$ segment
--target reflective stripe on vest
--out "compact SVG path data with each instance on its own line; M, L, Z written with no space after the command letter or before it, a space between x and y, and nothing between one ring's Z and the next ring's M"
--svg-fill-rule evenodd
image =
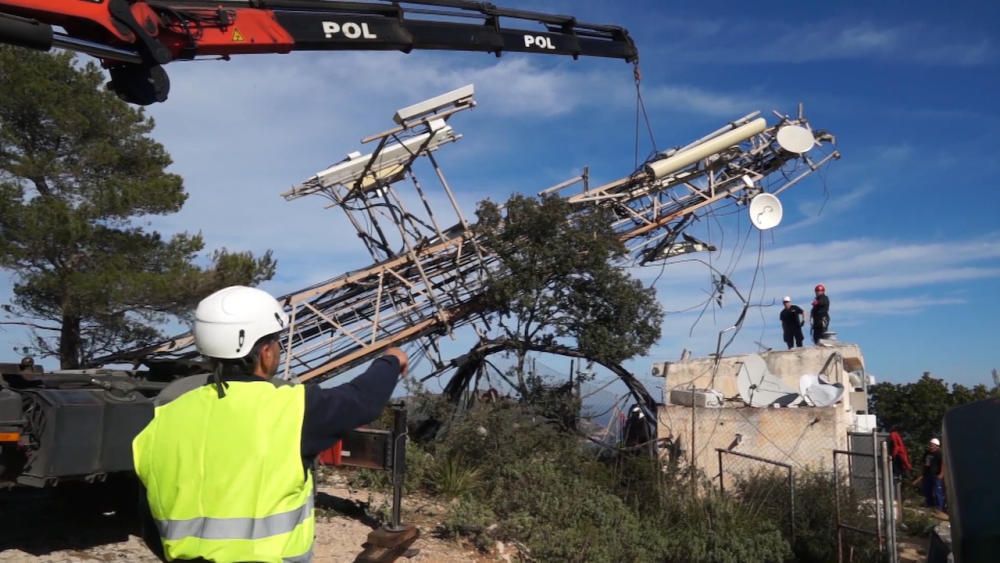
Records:
M173 540L191 537L213 540L236 539L259 539L292 532L295 528L303 523L312 515L314 506L313 496L311 494L306 504L299 508L290 511L261 518L218 518L202 517L183 520L155 520L161 537L165 540Z
M282 560L283 563L311 563L313 560L313 552L311 548L310 551L302 555L293 557L287 557Z
M152 515L158 526L167 560L203 558L212 561L251 561L300 563L311 560L314 535L313 487L312 474L303 468L300 449L305 400L303 385L278 386L262 381L231 381L222 399L211 384L187 391L174 400L156 408L154 418L133 441L134 469L145 487Z

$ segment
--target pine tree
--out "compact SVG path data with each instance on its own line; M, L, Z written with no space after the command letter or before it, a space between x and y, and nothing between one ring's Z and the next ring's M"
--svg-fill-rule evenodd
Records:
M79 368L95 357L159 339L158 324L189 313L198 300L216 289L233 284L257 284L273 276L276 264L270 251L257 258L250 252L214 251L206 268L197 264L205 242L200 234L180 233L168 238L140 226L141 218L179 212L187 197L181 177L166 171L172 161L163 146L151 138L153 120L103 88L103 74L94 63L82 63L66 52L52 55L0 45L0 266L14 273L13 300L3 307L13 324L24 324L32 328L31 352L59 358L62 369Z
M531 386L525 376L525 360L530 352L552 353L597 362L612 371L649 405L654 402L636 378L619 364L625 360L645 352L659 338L663 315L653 289L644 287L617 264L626 256L625 246L614 233L610 211L603 209L574 210L568 201L552 196L536 199L515 194L501 207L490 201L481 202L478 208L476 230L479 242L486 254L496 257L497 265L484 289L479 305L491 313L492 336L482 339L466 356L445 390L452 396L467 383L470 371L480 364L485 356L503 351L514 352L517 362L511 383L523 397L531 393Z

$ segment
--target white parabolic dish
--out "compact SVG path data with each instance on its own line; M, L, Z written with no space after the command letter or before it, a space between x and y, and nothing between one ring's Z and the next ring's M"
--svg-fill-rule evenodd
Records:
M789 388L776 376L770 373L765 361L759 355L753 354L745 357L741 366L737 379L738 390L744 403L752 407L767 407L790 394L794 395L795 391Z
M824 383L817 375L811 374L806 374L801 377L799 382L800 394L805 397L809 403L817 407L827 407L832 406L838 402L842 398L844 391L843 386Z
M775 227L779 225L783 216L783 209L780 201L775 195L768 193L760 193L751 200L749 207L750 220L755 227L761 230L767 230Z
M805 127L798 125L785 125L778 130L776 137L779 145L784 149L790 152L798 154L803 154L809 151L815 144L815 140L812 133Z

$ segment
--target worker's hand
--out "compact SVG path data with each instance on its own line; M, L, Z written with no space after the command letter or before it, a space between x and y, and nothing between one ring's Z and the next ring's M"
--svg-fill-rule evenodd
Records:
M386 350L384 355L388 356L392 356L398 359L400 367L400 375L405 378L408 366L408 356L405 351L397 347L391 347Z

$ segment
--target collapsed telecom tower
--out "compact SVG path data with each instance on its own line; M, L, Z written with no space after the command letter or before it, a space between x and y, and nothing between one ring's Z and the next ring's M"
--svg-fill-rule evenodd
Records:
M373 259L372 265L280 297L290 316L280 377L302 381L323 381L375 356L387 347L417 342L427 351L437 351L436 339L463 325L485 322L489 313L478 302L489 276L498 274L496 259L483 250L435 156L438 149L461 138L448 123L451 117L475 106L474 88L470 85L397 111L393 128L362 140L375 146L369 154L353 153L282 194L287 200L312 195L324 197L345 212ZM696 214L725 202L748 206L752 222L763 229L774 225L776 196L838 157L833 135L812 129L800 110L796 116L774 113L776 121L770 126L759 112L751 113L685 146L655 155L631 175L591 188L587 173L541 192L555 194L582 182L582 190L567 197L573 205L609 207L617 218L613 226L636 263L660 261L689 252L712 248L682 232ZM191 334L184 334L150 347L98 360L103 363L143 360L196 358ZM413 169L419 161L427 162L435 177L434 188L423 185Z

